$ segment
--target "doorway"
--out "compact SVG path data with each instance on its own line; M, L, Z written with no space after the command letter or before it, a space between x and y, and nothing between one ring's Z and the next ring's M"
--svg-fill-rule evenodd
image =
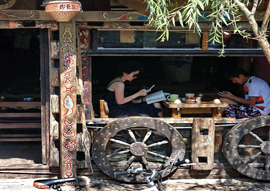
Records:
M6 29L0 30L0 40L1 44L0 49L0 78L1 82L0 91L0 140L0 163L6 165L17 165L41 163L41 117L40 102L41 98L40 83L40 43L39 41L40 33L39 29L30 29Z

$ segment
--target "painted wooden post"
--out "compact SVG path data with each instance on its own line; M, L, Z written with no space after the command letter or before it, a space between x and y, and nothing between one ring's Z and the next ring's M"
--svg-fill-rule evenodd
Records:
M76 116L77 112L76 87L76 53L77 55L76 46L76 32L75 21L73 18L72 21L64 23L59 23L59 34L60 52L59 56L60 62L60 119L60 172L61 178L74 177L76 176L77 165L76 163L77 159L77 155L76 151L77 145L76 137L77 131L77 123Z

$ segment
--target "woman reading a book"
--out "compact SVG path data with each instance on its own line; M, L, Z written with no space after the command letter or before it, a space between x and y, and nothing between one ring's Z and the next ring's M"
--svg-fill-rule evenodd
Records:
M107 103L109 108L109 117L114 118L119 118L131 116L141 116L158 117L158 112L162 111L159 103L147 104L143 99L137 100L133 100L142 96L146 96L149 91L143 89L131 95L125 92L125 81L133 81L138 75L142 69L142 65L139 63L131 61L128 61L122 64L121 64L119 68L118 77L114 78L107 86L106 91L104 95L104 99Z

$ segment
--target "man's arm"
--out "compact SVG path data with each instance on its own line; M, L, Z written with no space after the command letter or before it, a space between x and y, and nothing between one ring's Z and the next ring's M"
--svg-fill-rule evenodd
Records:
M251 105L251 106L255 105L256 102L258 97L253 97L253 96L251 97L250 95L249 99L247 99L236 96L229 92L225 91L220 94L218 94L220 97L225 98L226 98L235 102L247 105Z

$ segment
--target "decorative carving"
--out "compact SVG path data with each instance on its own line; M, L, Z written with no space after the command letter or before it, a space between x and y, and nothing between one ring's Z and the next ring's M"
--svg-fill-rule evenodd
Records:
M39 13L36 11L22 11L24 10L9 11L5 10L7 11L0 11L0 19L38 19L39 17Z
M62 39L63 37L63 42L72 42L71 38L72 39L74 35L74 33L72 33L70 28L69 27L65 27L64 29L64 33L62 34L61 35Z

